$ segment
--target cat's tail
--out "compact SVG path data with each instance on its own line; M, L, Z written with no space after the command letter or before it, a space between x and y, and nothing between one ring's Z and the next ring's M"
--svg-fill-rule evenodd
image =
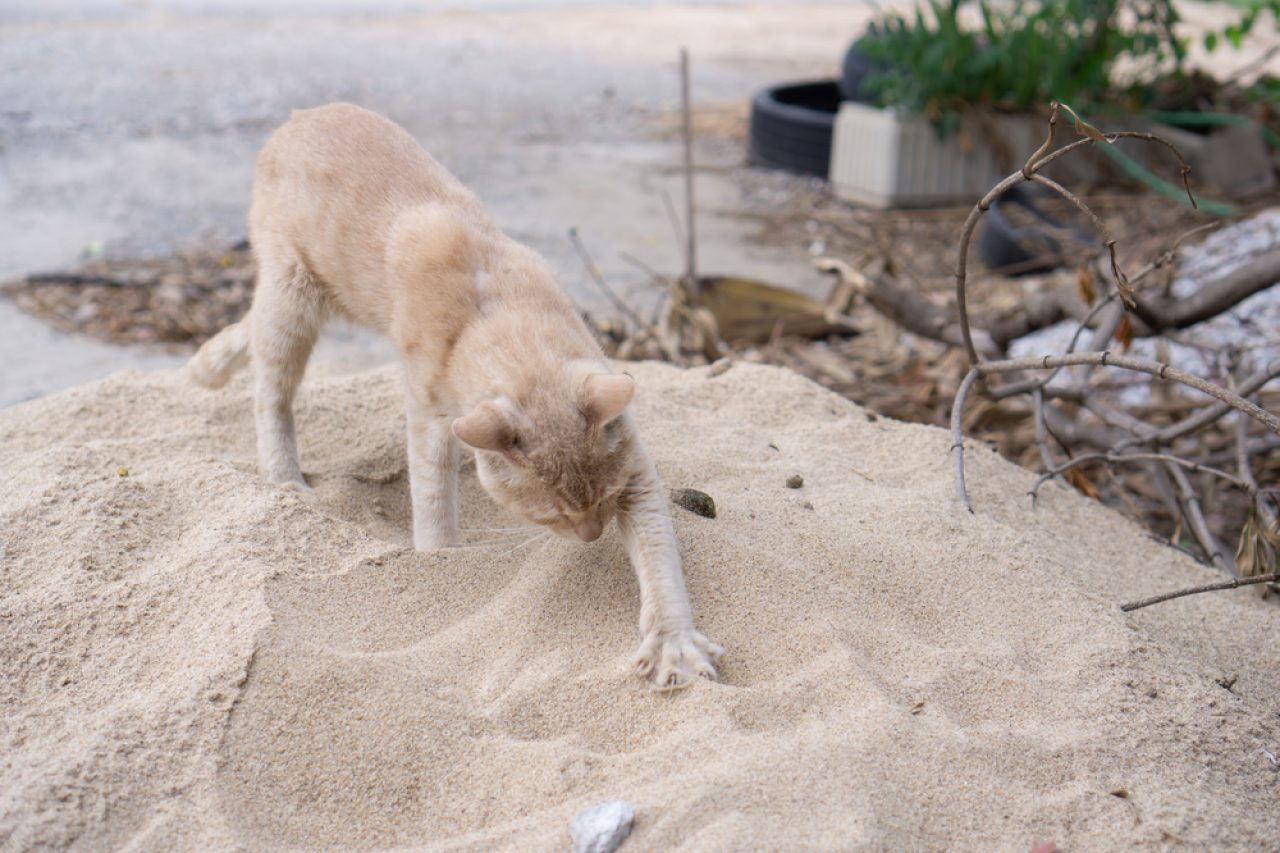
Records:
M249 360L249 324L251 317L247 316L239 322L226 327L201 347L188 363L187 372L194 382L207 388L214 389L224 386L234 373L246 365Z

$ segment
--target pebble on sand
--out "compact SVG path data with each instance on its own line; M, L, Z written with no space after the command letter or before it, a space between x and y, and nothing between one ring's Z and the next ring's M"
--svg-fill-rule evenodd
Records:
M612 853L624 842L630 833L634 822L634 809L625 801L615 800L600 804L578 814L573 821L570 831L573 853Z

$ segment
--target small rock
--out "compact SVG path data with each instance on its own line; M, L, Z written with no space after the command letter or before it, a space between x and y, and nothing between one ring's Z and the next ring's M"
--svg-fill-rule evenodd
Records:
M634 821L634 809L625 801L615 800L603 803L580 813L574 818L570 831L573 853L611 853L619 848L630 834Z
M717 513L714 499L704 492L693 489L678 489L671 492L671 499L679 506L698 515L708 518L716 518Z
M787 488L794 489L798 489L802 487L804 483L804 480L802 476L798 474L793 474L786 481Z
M733 366L733 360L727 357L724 357L717 360L710 365L708 372L708 378L713 378L723 374Z

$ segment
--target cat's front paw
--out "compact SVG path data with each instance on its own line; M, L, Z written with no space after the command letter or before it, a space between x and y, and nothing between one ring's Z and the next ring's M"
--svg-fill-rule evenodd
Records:
M635 673L642 678L652 678L659 689L678 689L688 686L698 677L715 680L717 676L715 665L723 655L723 649L692 628L673 631L663 631L655 627L645 637L634 660Z

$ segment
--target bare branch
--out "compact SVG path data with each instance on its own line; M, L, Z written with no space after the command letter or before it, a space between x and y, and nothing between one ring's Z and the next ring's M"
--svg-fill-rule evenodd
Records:
M615 293L604 277L599 267L594 261L580 237L576 227L570 227L569 232L570 239L581 258L589 274L597 286L615 307L619 311L633 322L638 330L651 328L632 310L630 306Z
M1253 496L1257 495L1259 490L1256 485L1220 469L1168 454L1149 453L1118 454L1107 452L1102 452L1077 456L1060 465L1053 467L1040 476L1028 494L1034 498L1045 482L1073 468L1097 462L1109 464L1148 461L1156 461L1178 465L1196 473L1205 473L1222 479L1235 485Z
M1108 352L1084 352L981 363L973 366L957 392L951 415L952 436L956 462L956 481L957 493L965 507L972 512L965 488L963 466L963 434L961 428L962 409L969 391L978 378L996 373L1043 369L1047 370L1062 366L1081 365L1111 366L1140 372L1162 379L1179 382L1211 396L1261 422L1276 435L1280 435L1280 419L1228 390L1186 372L1161 363L1125 356L1116 356Z
M1166 463L1166 468L1177 486L1184 516L1193 535L1215 567L1233 576L1238 574L1234 560L1230 554L1225 552L1205 520L1199 498L1182 468L1170 463Z
M951 414L952 450L955 455L955 475L957 495L968 512L973 512L965 487L964 464L964 450L962 424L962 413L965 400L973 385L981 375L977 366L973 366L965 377L957 391Z
M1237 578L1230 581L1205 585L1164 594L1147 599L1122 605L1120 610L1127 612L1182 597L1205 592L1232 589L1248 585L1263 583L1274 583L1280 580L1280 572L1273 572L1268 574L1242 578Z
M1259 499L1259 488L1249 462L1248 441L1248 430L1249 418L1240 412L1236 420L1235 446L1237 467L1240 479L1248 487L1264 526L1269 530L1275 529L1277 521L1276 513L1269 501Z
M1145 443L1164 444L1196 431L1212 423L1231 411L1233 407L1229 402L1224 401L1205 408L1183 420L1158 430L1147 437L1137 437L1125 440L1116 445L1114 449L1119 451ZM1254 393L1272 379L1280 375L1280 359L1277 359L1249 376L1237 385L1237 392L1242 398Z
M1158 378L1177 382L1209 395L1263 423L1273 433L1280 435L1280 419L1228 390L1170 365L1129 356L1119 356L1105 351L1073 353L1056 356L1034 357L988 362L974 366L981 376L986 376L995 373L1041 369L1050 369L1061 366L1084 365L1110 366L1144 373Z
M1093 138L1083 138L1062 147L1023 166L1021 170L1006 177L981 198L968 215L962 228L956 263L956 304L963 346L971 367L980 361L973 343L967 308L966 286L968 253L974 230L978 221L996 199L1016 184L1038 177L1036 173L1057 159L1080 147L1095 143ZM1176 146L1156 134L1141 132L1119 132L1105 135L1108 143L1123 138L1133 138L1160 144L1171 150L1181 165L1184 187L1193 206L1196 202L1187 182L1190 167ZM1114 242L1108 246L1111 253L1113 272L1122 291L1127 287L1115 259ZM1051 120L1056 120L1056 108L1051 115ZM1052 123L1050 129L1050 141L1052 137Z
M697 274L694 182L693 172L692 123L691 115L690 74L689 54L686 47L680 49L680 63L682 103L683 168L684 176L686 211L686 276L691 295L695 305L699 303L699 286Z

